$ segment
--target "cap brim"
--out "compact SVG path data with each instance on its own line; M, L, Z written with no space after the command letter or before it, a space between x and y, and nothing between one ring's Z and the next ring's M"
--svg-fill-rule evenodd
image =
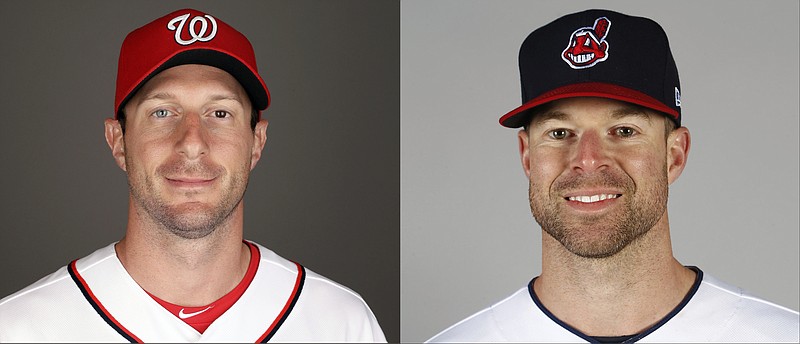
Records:
M134 88L126 93L127 95L116 110L118 115L125 105L152 77L165 70L176 66L190 64L198 64L212 66L223 70L230 74L240 83L247 93L255 109L260 112L268 107L270 100L269 92L264 82L256 72L251 70L246 64L236 58L225 52L209 49L194 49L192 50L184 50L177 53L166 59L139 81Z
M652 97L641 92L617 85L606 83L579 83L560 87L554 89L528 101L515 109L502 116L499 121L501 125L510 128L518 128L527 125L530 121L530 110L536 107L555 100L567 98L580 97L598 97L619 100L638 105L668 114L676 123L679 117L679 113Z

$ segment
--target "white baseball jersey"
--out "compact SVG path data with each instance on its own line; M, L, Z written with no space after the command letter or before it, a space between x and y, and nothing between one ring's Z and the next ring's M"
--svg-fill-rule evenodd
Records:
M261 258L254 278L239 300L209 326L202 334L161 306L140 287L127 272L115 254L114 243L76 261L22 290L0 300L0 342L51 342L56 341L91 342L225 342L352 341L385 342L385 337L372 312L360 296L351 290L279 256L262 246L257 245Z
M640 342L659 342L663 343L686 342L799 342L800 318L796 312L750 295L741 290L702 273L699 269L693 268L697 273L697 278L689 293L676 308L652 327L624 341L625 343ZM463 320L431 338L430 342L599 342L558 319L543 306L534 293L529 282L528 287L521 289L509 297Z

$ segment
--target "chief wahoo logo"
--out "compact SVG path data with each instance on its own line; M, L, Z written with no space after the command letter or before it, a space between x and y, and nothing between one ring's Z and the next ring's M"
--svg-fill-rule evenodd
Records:
M570 38L569 44L561 54L562 59L574 69L580 69L592 67L599 62L605 61L608 57L609 44L605 39L610 29L611 23L606 17L601 17L595 20L593 27L586 27L580 28L573 32Z

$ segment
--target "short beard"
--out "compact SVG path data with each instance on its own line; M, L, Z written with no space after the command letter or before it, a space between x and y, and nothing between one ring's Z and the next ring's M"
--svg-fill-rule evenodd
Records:
M154 186L151 176L144 176L144 183L132 184L129 177L129 189L137 206L136 211L143 215L152 219L162 228L183 239L199 239L208 236L221 226L230 216L242 200L248 181L248 173L231 173L231 180L222 194L227 196L218 203L208 207L204 205L181 205L175 206L166 204ZM181 171L193 174L207 172L222 167L206 166L201 164L185 165L177 163L163 165L158 169L160 176L166 171ZM147 215L141 213L142 209Z
M532 180L529 184L529 197L532 214L544 231L563 245L566 250L580 257L587 258L605 258L615 255L648 232L659 220L666 210L668 195L668 186L666 166L659 177L648 189L638 188L630 177L621 173L606 172L597 178L588 179L581 177L570 178L553 183L549 191L535 194L536 186ZM565 201L558 196L564 193L559 190L569 190L587 186L596 187L610 187L623 190L624 195L619 201L623 202L621 214L605 214L578 220L566 218L561 211Z

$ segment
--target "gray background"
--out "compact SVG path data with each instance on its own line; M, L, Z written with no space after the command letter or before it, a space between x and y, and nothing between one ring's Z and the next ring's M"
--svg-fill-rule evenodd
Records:
M601 5L588 1L406 1L401 1L401 304L402 340L420 341L514 292L540 272L540 229L531 216L527 198L527 183L518 157L516 131L499 126L498 117L520 104L517 56L521 42L531 31L565 14ZM798 49L798 1L604 1L601 7L655 19L666 29L679 70L682 87L683 124L691 130L693 144L685 171L671 188L669 205L674 253L683 264L700 266L705 272L790 308L798 310L798 114Z
M0 220L0 297L10 294L73 260L122 237L127 219L127 186L124 172L115 165L103 137L103 119L112 116L117 59L121 42L129 31L179 8L192 7L211 13L244 33L252 41L262 75L272 95L273 103L264 115L270 122L264 155L253 173L245 198L245 237L263 245L359 292L373 309L389 340L399 339L399 3L395 1L199 1L189 2L29 1L23 2L1 1L0 6L0 31L3 37L0 58L0 162Z

